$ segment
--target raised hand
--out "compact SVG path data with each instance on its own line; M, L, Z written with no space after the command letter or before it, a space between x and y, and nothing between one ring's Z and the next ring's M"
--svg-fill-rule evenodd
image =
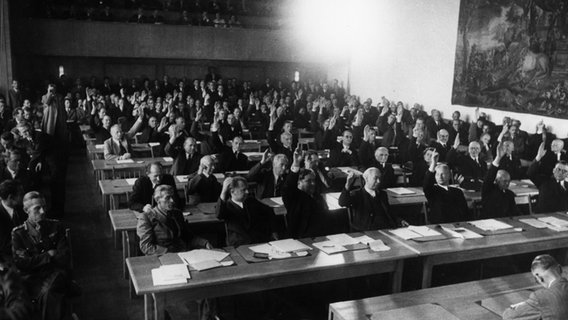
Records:
M458 174L455 174L453 178L454 182L458 183L456 184L461 184L465 179L462 175Z
M354 171L349 171L349 172L346 179L345 189L347 190L351 187L354 182L356 177Z
M547 150L545 150L545 142L542 142L539 147L538 150L537 154L535 158L536 161L540 161L544 156L546 154Z
M431 163L437 164L436 163L438 162L439 158L439 153L435 150L433 150L431 154Z
M266 149L263 154L261 160L261 164L263 164L270 160L272 158L272 154L271 154L269 149Z
M504 147L502 143L499 143L496 148L496 155L495 160L498 162L505 154Z
M453 146L454 149L458 149L458 148L460 144L460 142L459 131L456 135Z
M221 200L225 201L226 200L229 198L229 192L230 192L229 188L231 183L232 183L233 179L232 177L228 177L223 181L222 190L220 196Z
M303 156L302 157L302 152L299 147L298 145L297 147L294 151L293 156L293 167L300 167L300 164L302 160Z
M364 141L371 142L369 141L370 137L370 134L371 130L369 125L367 125L364 127L363 134L364 134L363 139Z

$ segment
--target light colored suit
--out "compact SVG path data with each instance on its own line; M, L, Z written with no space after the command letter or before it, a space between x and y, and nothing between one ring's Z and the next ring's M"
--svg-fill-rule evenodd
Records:
M132 153L132 149L130 145L126 139L122 139L120 142L121 146L125 149L122 149L111 137L104 142L104 156L105 160L117 160L121 156L126 153Z
M503 315L503 319L509 320L535 320L539 319L546 320L563 320L568 319L568 279L562 278L553 282L551 287L547 289L541 289L532 293L531 294L528 300L515 308L510 308L506 309Z

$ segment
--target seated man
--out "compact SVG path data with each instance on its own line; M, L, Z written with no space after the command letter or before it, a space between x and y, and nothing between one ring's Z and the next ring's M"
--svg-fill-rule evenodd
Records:
M27 217L22 208L22 201L23 191L22 186L17 182L12 180L8 180L0 183L0 258L10 262L12 254L11 235L12 229L22 224L26 221Z
M432 160L432 152L436 150L434 147L429 147L424 150L422 159L419 160L412 163L412 174L408 177L409 181L409 186L418 187L423 185L426 172L428 171Z
M460 185L462 188L476 190L480 190L483 180L487 173L487 167L486 163L480 160L479 155L481 149L480 145L476 140L469 143L467 155L458 154L457 149L459 145L459 141L456 139L452 148L448 153L446 159L448 163L451 167L456 168L457 172L464 178Z
M313 150L309 150L304 153L303 159L304 169L308 169L313 171L315 176L316 186L316 193L322 193L332 188L332 181L329 176L329 171L320 160L317 152Z
M216 207L216 213L218 218L225 221L228 232L227 245L232 246L237 246L245 244L268 242L272 240L271 233L272 220L274 215L271 209L254 198L248 196L248 185L245 178L239 176L226 178L223 183L223 188Z
M545 288L531 293L528 300L513 305L504 311L503 319L507 320L522 319L526 320L531 319L541 319L545 320L560 319L568 319L568 288L568 280L562 276L562 268L552 256L546 254L535 257L531 265L531 271L537 283Z
M502 144L498 144L496 152L496 156L492 163L490 168L488 171L482 186L482 207L481 218L485 219L489 218L508 217L519 215L519 211L515 202L515 195L509 188L509 184L511 179L509 173L506 171L498 169L498 165L505 154Z
M364 170L374 165L375 158L374 155L375 151L378 146L376 142L376 132L373 128L372 130L368 125L363 128L363 139L359 147L358 152L358 156L360 163L361 168Z
M176 184L173 176L163 173L163 167L159 162L149 163L146 169L146 176L141 177L136 180L133 186L133 191L130 197L129 204L129 209L141 212L150 210L152 208L153 194L153 190L160 185L169 185L176 190ZM174 193L174 199L177 207L179 208L183 207L183 204L176 193Z
M470 220L470 216L465 197L461 189L449 186L450 174L450 168L445 164L437 164L439 156L435 149L432 153L432 158L429 169L425 174L423 188L430 210L428 217L428 223L437 224L464 221Z
M26 151L29 157L29 162L27 163L27 167L30 172L40 172L44 164L49 145L49 136L43 132L34 130L29 123L23 122L17 125L19 137L16 142L16 146Z
M380 174L380 188L383 189L394 187L397 179L395 175L394 170L391 163L387 163L389 156L389 150L385 147L380 147L375 150L374 155L376 161L374 162L373 166L379 170Z
M331 167L343 167L358 166L359 162L355 148L351 145L353 140L353 133L349 130L344 130L342 137L342 143L336 143L334 147L330 150L330 158L328 161L328 165Z
M121 160L128 159L132 158L132 149L130 144L127 139L123 135L122 128L120 124L116 124L111 127L111 138L107 139L104 143L104 160Z
M176 139L175 136L170 138L170 139L166 145L164 150L166 154L174 159L174 162L170 171L171 175L175 176L180 175L187 175L195 173L198 169L201 156L196 147L197 146L196 141L193 137L187 137L183 143L183 146L175 143Z
M5 262L0 256L0 319L19 320L23 320L32 319L32 314L33 306L27 295L19 272L9 263Z
M316 237L328 234L329 229L326 222L329 211L326 201L322 195L315 192L315 178L314 173L310 170L300 169L300 164L302 156L298 149L294 152L294 159L291 170L286 179L282 192L282 197L287 213L288 236L294 238Z
M255 194L257 199L259 199L282 196L282 189L286 176L288 164L288 158L283 154L278 154L274 156L271 162L270 161L271 156L268 149L264 153L260 162L251 169L247 177L247 181L257 183L257 188ZM267 168L268 164L272 164L270 168Z
M237 171L248 170L248 160L247 156L240 151L243 140L242 136L235 136L231 141L231 147L225 147L221 156L220 166L221 168L221 172Z
M515 180L522 179L524 176L523 170L519 156L513 151L515 147L513 142L509 140L502 142L505 154L504 155L499 163L499 169L507 171L510 175L511 179Z
M271 150L273 154L284 154L287 158L291 158L293 153L293 135L290 133L285 131L280 134L280 140L281 141L277 142L273 132L269 130L268 135L268 142L270 146L270 150Z
M439 158L441 162L446 162L446 158L447 154L451 148L451 146L448 141L449 139L449 132L445 129L440 129L437 133L437 141L430 146L434 147L439 155Z
M353 231L366 231L370 230L395 228L402 225L407 225L407 223L396 216L390 209L387 193L379 188L380 182L380 173L378 169L371 167L362 174L365 182L364 187L355 191L350 190L355 178L353 170L348 175L345 186L339 198L339 205L351 208L352 216L352 226Z
M222 187L213 173L215 169L215 161L209 154L201 158L199 167L196 175L188 181L186 192L187 199L192 199L188 202L191 204L196 204L202 202L215 202L218 200Z
M17 181L22 187L24 192L28 192L35 189L35 182L30 172L26 169L22 153L19 149L14 149L9 152L9 157L7 162L6 167L0 170L0 182L12 180L13 181Z
M182 212L176 208L175 201L176 192L174 188L169 185L158 185L153 192L153 198L156 205L145 211L138 220L137 225L137 234L140 239L139 248L146 255L162 255L166 253L170 253L182 252L200 248L213 249L212 245L206 240L195 235L191 230L187 222L184 220ZM198 300L199 320L215 319L216 308L213 300Z
M42 319L65 319L70 318L68 303L65 298L78 294L79 290L77 286L70 278L70 252L65 230L59 221L46 218L46 205L44 197L38 192L33 191L26 194L23 199L24 211L28 214L28 218L23 224L12 231L12 248L14 263L21 273L31 298L38 301Z
M564 141L560 139L556 139L552 141L550 148L550 152L546 152L540 160L539 158L540 165L539 169L539 173L546 176L550 176L554 167L559 161L563 160L568 162L568 153L564 149Z
M568 164L562 160L556 164L552 172L552 176L548 175L542 174L540 168L541 164L541 160L547 152L544 148L544 143L541 143L535 160L528 169L528 175L532 182L538 187L539 191L537 204L535 210L538 213L545 213L568 210L568 184L565 180L568 176Z

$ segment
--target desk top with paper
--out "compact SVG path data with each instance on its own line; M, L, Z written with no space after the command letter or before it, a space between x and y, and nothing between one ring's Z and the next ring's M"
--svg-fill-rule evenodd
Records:
M186 283L167 286L154 286L152 281L151 270L160 267L160 259L151 256L128 258L127 264L137 294L145 294L189 289L183 294L189 294L194 299L266 290L274 288L290 286L344 278L347 273L351 276L359 276L384 272L392 272L398 268L398 263L404 259L417 255L402 245L377 232L370 232L365 234L373 239L382 240L391 250L380 252L374 252L369 249L363 250L358 250L335 254L327 254L315 248L310 249L310 255L292 259L274 259L264 263L247 263L235 248L229 247L225 249L230 255L236 265L226 268L218 268L200 272L191 272L191 280ZM265 282L268 278L273 279L278 277L279 281ZM346 273L346 268L353 271ZM283 245L293 244L289 241ZM311 247L302 241L301 244ZM283 244L276 241L276 245Z
M498 251L511 251L515 246L528 248L526 252L538 251L535 248L546 248L545 243L552 243L555 248L561 247L568 244L568 232L553 231L552 228L536 228L522 221L528 219L539 219L544 218L545 222L560 224L564 221L568 226L568 215L557 213L516 217L512 218L490 219L439 225L433 225L418 227L403 228L380 231L392 238L405 244L412 248L421 255L431 255L455 252L462 254L469 251L486 251L492 248ZM530 247L535 250L530 251Z
M158 157L154 158L139 158L123 160L104 160L102 159L90 160L94 171L103 170L112 170L113 168L117 169L134 168L144 167L150 163L155 162L160 162L163 166L167 167L173 165L173 158L169 157Z
M529 290L534 290L539 288L530 272L519 274L487 279L406 292L355 300L332 303L329 308L330 319L337 320L350 320L367 319L369 315L373 315L379 312L396 309L434 303L461 319L475 319L494 320L501 319L502 310L511 304L521 302Z

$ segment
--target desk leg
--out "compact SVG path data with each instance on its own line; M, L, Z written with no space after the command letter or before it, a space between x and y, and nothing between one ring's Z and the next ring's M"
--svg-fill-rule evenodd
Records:
M153 303L152 298L150 294L145 294L144 297L144 319L147 320L153 320Z
M403 274L404 260L399 260L397 263L395 270L392 274L392 293L397 293L401 291L402 276Z
M421 289L425 289L430 287L431 286L432 274L433 266L429 257L425 257L423 261L423 273L422 284Z
M165 318L165 311L166 299L164 294L159 294L153 293L152 296L153 296L154 304L154 320L164 320Z
M126 259L130 257L131 256L129 239L128 232L129 231L122 231L122 242L123 262L123 275L125 279L129 279L128 270L126 264Z

